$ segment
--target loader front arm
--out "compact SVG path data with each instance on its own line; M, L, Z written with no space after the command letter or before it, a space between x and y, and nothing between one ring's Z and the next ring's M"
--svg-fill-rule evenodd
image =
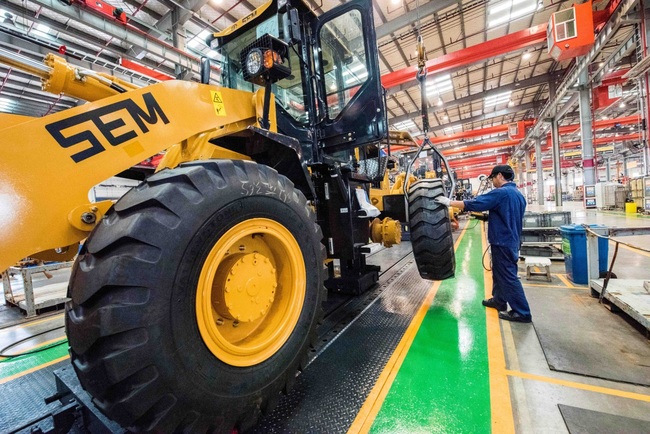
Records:
M110 206L110 202L93 204L88 199L89 190L95 185L174 145L176 162L188 160L193 155L204 155L206 151L196 152L197 147L210 147L209 139L226 134L236 134L257 123L255 99L253 93L182 81L168 81L106 98L41 118L34 118L4 114L0 116L0 270L4 270L22 258L34 253L72 245L84 239Z

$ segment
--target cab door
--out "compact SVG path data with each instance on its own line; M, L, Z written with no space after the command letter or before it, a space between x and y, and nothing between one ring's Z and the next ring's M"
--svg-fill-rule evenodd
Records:
M387 125L384 90L381 85L371 0L352 0L320 16L313 24L312 35L315 44L314 63L318 79L315 81L319 121L317 129L319 147L329 154L349 149L383 139L387 133Z

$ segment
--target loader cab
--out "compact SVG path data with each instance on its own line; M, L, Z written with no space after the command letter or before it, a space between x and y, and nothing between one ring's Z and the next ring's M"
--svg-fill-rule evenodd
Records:
M249 91L255 91L266 83L250 75L246 69L257 65L255 58L249 61L248 53L257 47L274 47L274 57L278 72L273 77L271 87L275 100L279 133L296 138L301 142L304 160L308 163L322 162L325 158L348 162L355 147L379 141L387 134L386 109L380 80L371 0L352 0L318 17L301 1L268 1L249 16L225 30L214 35L211 45L217 51L222 70L222 86L230 88Z

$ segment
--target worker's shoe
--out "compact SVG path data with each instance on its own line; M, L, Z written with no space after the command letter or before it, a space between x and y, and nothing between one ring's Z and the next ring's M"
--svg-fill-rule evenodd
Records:
M482 305L486 307L493 308L499 311L499 312L508 310L507 309L507 304L505 303L502 304L497 302L494 298L489 298L491 299L485 299L482 301Z
M518 313L512 310L509 311L499 312L498 316L501 319L514 322L528 323L532 323L532 316L529 315L525 316Z

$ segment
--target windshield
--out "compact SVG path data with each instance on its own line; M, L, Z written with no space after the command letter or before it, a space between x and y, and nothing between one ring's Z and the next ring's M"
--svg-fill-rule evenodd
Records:
M281 26L278 22L280 18L275 16L264 21L257 26L250 29L234 40L227 43L219 48L223 70L222 75L222 85L229 88L254 92L261 87L244 79L241 61L241 51L265 34L269 34L281 40L280 32ZM301 49L298 45L289 50L289 64L292 74L272 85L272 91L275 96L277 105L300 123L308 123L308 114L305 104L305 98L300 61L296 51Z

